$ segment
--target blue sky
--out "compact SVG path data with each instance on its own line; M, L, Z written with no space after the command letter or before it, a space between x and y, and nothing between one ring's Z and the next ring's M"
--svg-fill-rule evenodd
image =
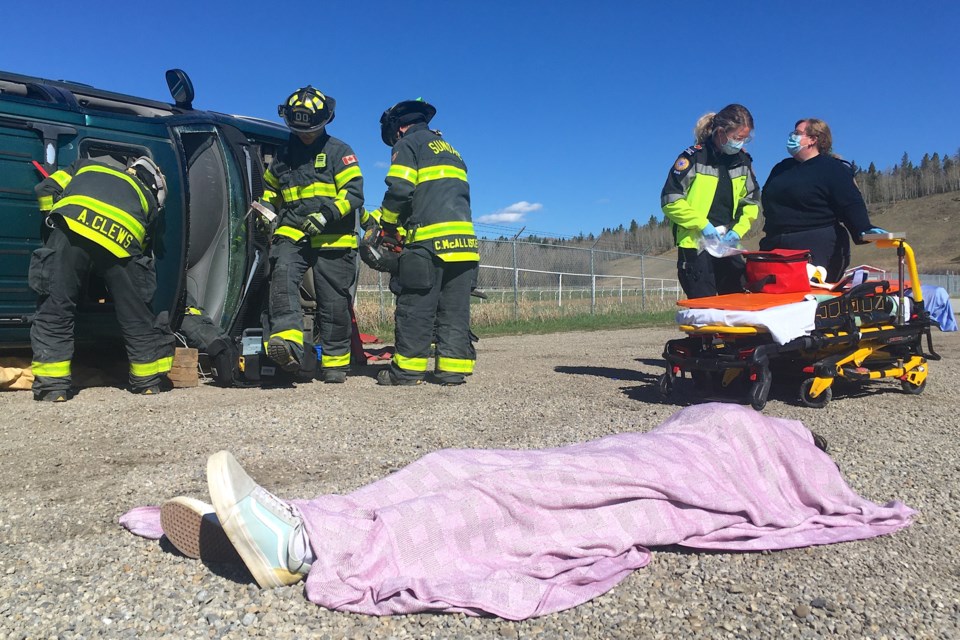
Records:
M275 106L295 88L310 83L338 99L337 117L329 132L353 145L365 174L368 207L380 203L389 151L379 139L378 115L396 101L422 96L439 108L433 123L462 154L469 167L475 221L486 236L527 232L551 236L591 233L659 215L659 191L676 155L692 142L692 128L699 115L738 101L752 110L757 126L750 150L760 183L785 154L784 141L796 118L819 117L831 124L838 153L865 166L872 160L881 169L897 164L905 150L917 162L925 152L958 153L960 2L829 1L783 2L593 2L490 0L483 2L261 2L184 1L75 3L56 0L37 5L19 28L9 13L0 45L0 68L17 73L83 82L118 92L168 101L163 71L177 66L189 72L196 89L195 107L278 120Z

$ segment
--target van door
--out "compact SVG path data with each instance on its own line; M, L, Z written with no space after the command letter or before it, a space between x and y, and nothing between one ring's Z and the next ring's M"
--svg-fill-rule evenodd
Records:
M4 213L0 231L0 320L0 330L17 327L26 327L35 312L36 296L26 282L31 253L40 246L42 219L33 187L44 179L32 161L44 162L44 143L40 132L20 120L0 118L0 174L3 178L0 188L0 210Z
M245 220L247 197L243 176L232 154L228 153L221 135L215 126L203 124L190 124L173 127L181 149L186 176L187 224L188 232L186 290L222 331L229 331L241 302L247 266L248 235Z

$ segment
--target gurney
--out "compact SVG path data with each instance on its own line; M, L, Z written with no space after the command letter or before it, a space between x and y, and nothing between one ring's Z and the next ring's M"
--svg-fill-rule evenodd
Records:
M930 327L934 324L926 312L913 250L902 237L886 234L873 240L880 247L896 249L899 257L898 282L868 281L854 286L848 279L829 288L797 293L746 293L679 301L681 308L677 315L678 326L687 337L667 341L663 353L667 370L658 380L660 395L669 399L682 379L691 378L695 392L707 396L719 389L742 389L752 407L763 410L775 377L800 377L799 400L806 406L820 408L832 400L834 383L838 378L859 383L882 379L896 379L905 393L918 394L924 390L928 373L928 361L941 359L933 349Z

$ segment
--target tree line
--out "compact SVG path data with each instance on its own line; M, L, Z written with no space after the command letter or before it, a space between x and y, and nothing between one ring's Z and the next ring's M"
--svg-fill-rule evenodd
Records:
M955 154L925 153L918 166L910 160L908 153L904 152L900 163L888 169L878 170L873 161L865 171L852 161L856 174L856 181L867 205L892 202L960 190L960 150ZM649 255L658 255L674 249L674 241L671 223L665 218L651 215L647 222L641 225L634 218L626 225L622 224L615 228L605 228L597 235L590 233L565 238L543 237L533 234L524 236L522 241L547 245L597 249ZM505 235L498 240L510 240Z
M960 190L960 150L954 155L934 153L924 155L918 166L914 164L905 151L898 165L886 170L878 170L872 161L865 172L854 163L857 174L857 182L867 204L893 202Z

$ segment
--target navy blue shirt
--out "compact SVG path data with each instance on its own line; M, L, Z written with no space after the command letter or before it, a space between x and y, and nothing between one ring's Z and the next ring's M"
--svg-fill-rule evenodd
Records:
M832 156L821 154L802 162L792 158L784 159L774 167L762 190L762 203L764 219L764 231L766 236L829 227L841 222L855 239L872 227L862 195L854 182L854 173L850 164Z

